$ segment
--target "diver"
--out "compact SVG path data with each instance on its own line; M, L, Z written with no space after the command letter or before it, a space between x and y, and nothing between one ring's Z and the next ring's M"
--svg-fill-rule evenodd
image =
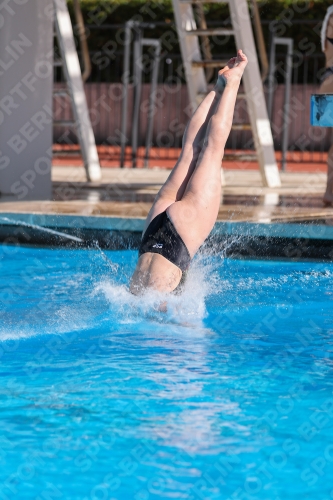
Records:
M158 193L147 217L139 251L139 259L130 284L130 290L134 295L139 295L149 288L161 292L180 292L192 259L211 231L217 218L221 197L221 166L225 145L231 129L237 94L242 76L248 59L240 49L235 57L230 60L225 68L219 71L218 78L215 87L204 99L191 118L184 133L182 150L179 158L167 180Z

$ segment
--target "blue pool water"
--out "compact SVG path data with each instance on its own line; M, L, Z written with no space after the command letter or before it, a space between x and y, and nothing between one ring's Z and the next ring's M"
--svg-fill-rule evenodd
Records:
M131 296L125 288L135 263L136 251L106 251L110 264L99 251L21 248L2 246L0 250L1 281L0 342L1 371L0 466L0 499L154 500L159 499L333 499L333 310L333 264L237 260L208 256L197 259L190 274L184 295L169 300L167 313L158 312L156 306L162 298L154 294L143 299Z

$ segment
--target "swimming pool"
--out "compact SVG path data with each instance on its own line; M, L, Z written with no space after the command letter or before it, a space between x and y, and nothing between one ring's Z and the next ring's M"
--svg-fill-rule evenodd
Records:
M1 298L0 354L1 360L0 499L75 499L150 500L163 498L206 499L262 499L294 498L333 499L333 412L332 335L333 263L234 260L208 255L198 258L190 274L184 296L172 298L166 315L153 308L161 299L154 294L145 300L129 295L125 287L136 259L136 251L106 251L107 260L99 251L0 246Z

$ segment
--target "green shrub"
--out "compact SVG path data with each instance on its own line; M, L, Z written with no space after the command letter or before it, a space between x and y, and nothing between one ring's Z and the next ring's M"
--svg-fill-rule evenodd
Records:
M130 19L135 19L140 21L157 23L154 29L145 30L145 36L156 38L162 37L166 30L174 29L174 18L171 0L153 0L149 2L142 0L133 0L129 1L121 0L81 0L83 14L89 35L88 42L91 51L103 51L107 45L111 43L121 52L123 48L119 31L126 21ZM323 65L320 46L320 25L325 15L327 7L332 4L332 0L314 0L310 1L298 0L266 0L258 2L263 26L263 30L267 48L269 48L271 34L293 38L295 51L313 57L310 63L314 65L309 74L308 81L315 81L316 73L313 54L317 53L320 57L319 66ZM229 17L229 9L227 4L212 3L203 5L207 21L217 24L221 21L226 21ZM232 54L236 48L233 39L226 43L212 45L212 52L217 57L222 54ZM176 35L175 42L167 47L163 47L163 53L179 54L179 48ZM72 2L69 1L70 12L73 12ZM104 29L109 25L113 25L112 29ZM301 76L303 65L298 71Z

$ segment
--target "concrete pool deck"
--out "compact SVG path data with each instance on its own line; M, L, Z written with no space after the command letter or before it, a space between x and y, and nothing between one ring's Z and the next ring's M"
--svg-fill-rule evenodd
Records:
M95 183L87 183L83 167L62 167L53 167L52 173L53 187L53 201L22 201L14 202L0 199L0 213L35 214L63 214L83 216L118 217L144 219L147 214L157 192L171 171L164 169L136 169L102 168L102 181ZM333 225L333 207L323 207L322 196L325 188L326 174L321 172L315 173L281 172L282 186L274 189L262 187L259 172L252 170L225 170L226 184L223 190L222 201L217 221L232 222L271 223L315 221L328 226Z
M13 244L43 245L94 248L117 249L138 248L146 216L157 192L169 174L166 169L102 169L103 179L98 183L86 183L83 168L55 167L53 171L53 201L0 202L0 241ZM223 190L223 197L216 225L205 247L212 245L213 251L222 252L225 256L252 258L272 258L333 260L333 207L323 207L322 196L325 187L326 177L324 173L282 173L282 187L275 189L262 187L258 171L228 170L226 174L226 186Z

